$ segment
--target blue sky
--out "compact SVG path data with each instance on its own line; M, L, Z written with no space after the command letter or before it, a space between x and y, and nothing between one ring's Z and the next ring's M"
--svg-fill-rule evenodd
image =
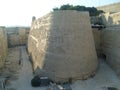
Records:
M95 6L94 7L103 5L110 4L118 2L120 2L120 0L0 0L0 26L30 26L31 24L31 22L32 16L36 16L38 18L50 12L54 7L58 7L64 4L81 5L88 6L86 7L91 7Z

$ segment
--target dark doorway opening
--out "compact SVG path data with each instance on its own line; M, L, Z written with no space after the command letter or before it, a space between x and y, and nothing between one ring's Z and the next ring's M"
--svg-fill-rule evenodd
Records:
M106 55L104 54L102 54L102 58L106 63Z

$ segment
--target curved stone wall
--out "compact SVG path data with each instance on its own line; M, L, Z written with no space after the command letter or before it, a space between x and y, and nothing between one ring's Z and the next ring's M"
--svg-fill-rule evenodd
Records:
M34 70L39 74L42 75L47 76L51 79L57 82L62 82L67 81L70 79L85 79L94 74L95 74L96 71L98 67L98 62L96 53L95 48L92 31L91 29L89 16L88 12L67 11L66 11L58 11L47 14L47 15L32 22L30 33L28 40L28 50L30 54L32 57Z

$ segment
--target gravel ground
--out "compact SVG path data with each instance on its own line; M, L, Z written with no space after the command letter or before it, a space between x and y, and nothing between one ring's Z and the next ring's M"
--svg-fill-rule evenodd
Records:
M115 87L119 90L120 90L120 80L116 75L114 71L101 59L99 59L100 61L100 67L96 75L92 78L90 78L86 80L80 80L73 82L72 86L71 84L72 90L108 90L107 87ZM16 90L47 90L47 87L41 87L35 88L31 86L31 79L33 78L32 67L29 61L27 53L25 47L21 47L22 57L22 67L20 71L19 69L18 79L10 82L11 83L9 88L11 87L15 89Z

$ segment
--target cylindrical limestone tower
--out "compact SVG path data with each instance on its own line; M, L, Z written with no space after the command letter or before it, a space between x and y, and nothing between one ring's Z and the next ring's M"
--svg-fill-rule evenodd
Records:
M29 37L28 42L28 50L30 54L32 57L34 70L40 75L49 77L51 79L56 82L62 82L67 81L70 79L85 79L94 74L95 74L96 71L98 67L98 62L96 53L95 48L92 32L90 24L89 15L89 13L87 12L67 11L57 11L50 13L43 17L36 20L32 23Z

